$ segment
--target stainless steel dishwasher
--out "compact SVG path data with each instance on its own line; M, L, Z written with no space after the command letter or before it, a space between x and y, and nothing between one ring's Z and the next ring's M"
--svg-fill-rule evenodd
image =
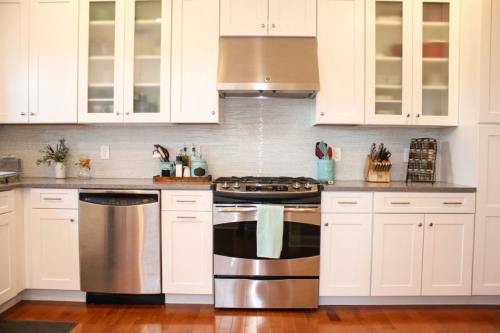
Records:
M79 195L79 237L81 290L87 292L87 302L89 302L89 293L118 294L161 294L160 202L160 191L110 190L87 190L81 189Z

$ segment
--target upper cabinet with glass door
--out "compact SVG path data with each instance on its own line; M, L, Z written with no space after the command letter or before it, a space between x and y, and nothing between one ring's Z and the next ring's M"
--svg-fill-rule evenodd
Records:
M170 72L171 0L131 1L101 1L85 0L81 2L80 17L80 62L79 85L79 122L170 122Z
M369 0L367 4L367 12L366 37L366 124L413 125L456 126L458 122L458 20L459 1L416 0L412 1L391 0L379 1Z

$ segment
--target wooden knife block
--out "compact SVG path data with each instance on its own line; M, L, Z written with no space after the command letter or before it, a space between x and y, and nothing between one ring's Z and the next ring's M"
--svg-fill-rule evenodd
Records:
M369 155L367 155L365 165L364 175L365 177L365 181L369 182L380 183L389 183L390 181L390 170L384 171L375 171L374 168L374 163L371 159Z

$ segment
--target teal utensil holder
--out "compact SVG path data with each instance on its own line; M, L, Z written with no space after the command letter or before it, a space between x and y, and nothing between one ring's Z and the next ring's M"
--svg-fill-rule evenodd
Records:
M334 175L335 161L331 159L322 159L318 160L318 179L320 182L324 182L333 181L334 179Z
M175 172L176 166L175 168L175 163L171 162L163 162L161 163L160 172L160 176L161 174L161 170L166 169L170 170L170 177L175 177Z

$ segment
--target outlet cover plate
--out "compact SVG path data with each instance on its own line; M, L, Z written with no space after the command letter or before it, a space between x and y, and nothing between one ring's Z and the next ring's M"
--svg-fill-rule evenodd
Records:
M337 162L341 161L341 148L332 148L333 152L333 159Z
M105 146L100 146L100 155L101 159L109 159L109 145L103 145Z

